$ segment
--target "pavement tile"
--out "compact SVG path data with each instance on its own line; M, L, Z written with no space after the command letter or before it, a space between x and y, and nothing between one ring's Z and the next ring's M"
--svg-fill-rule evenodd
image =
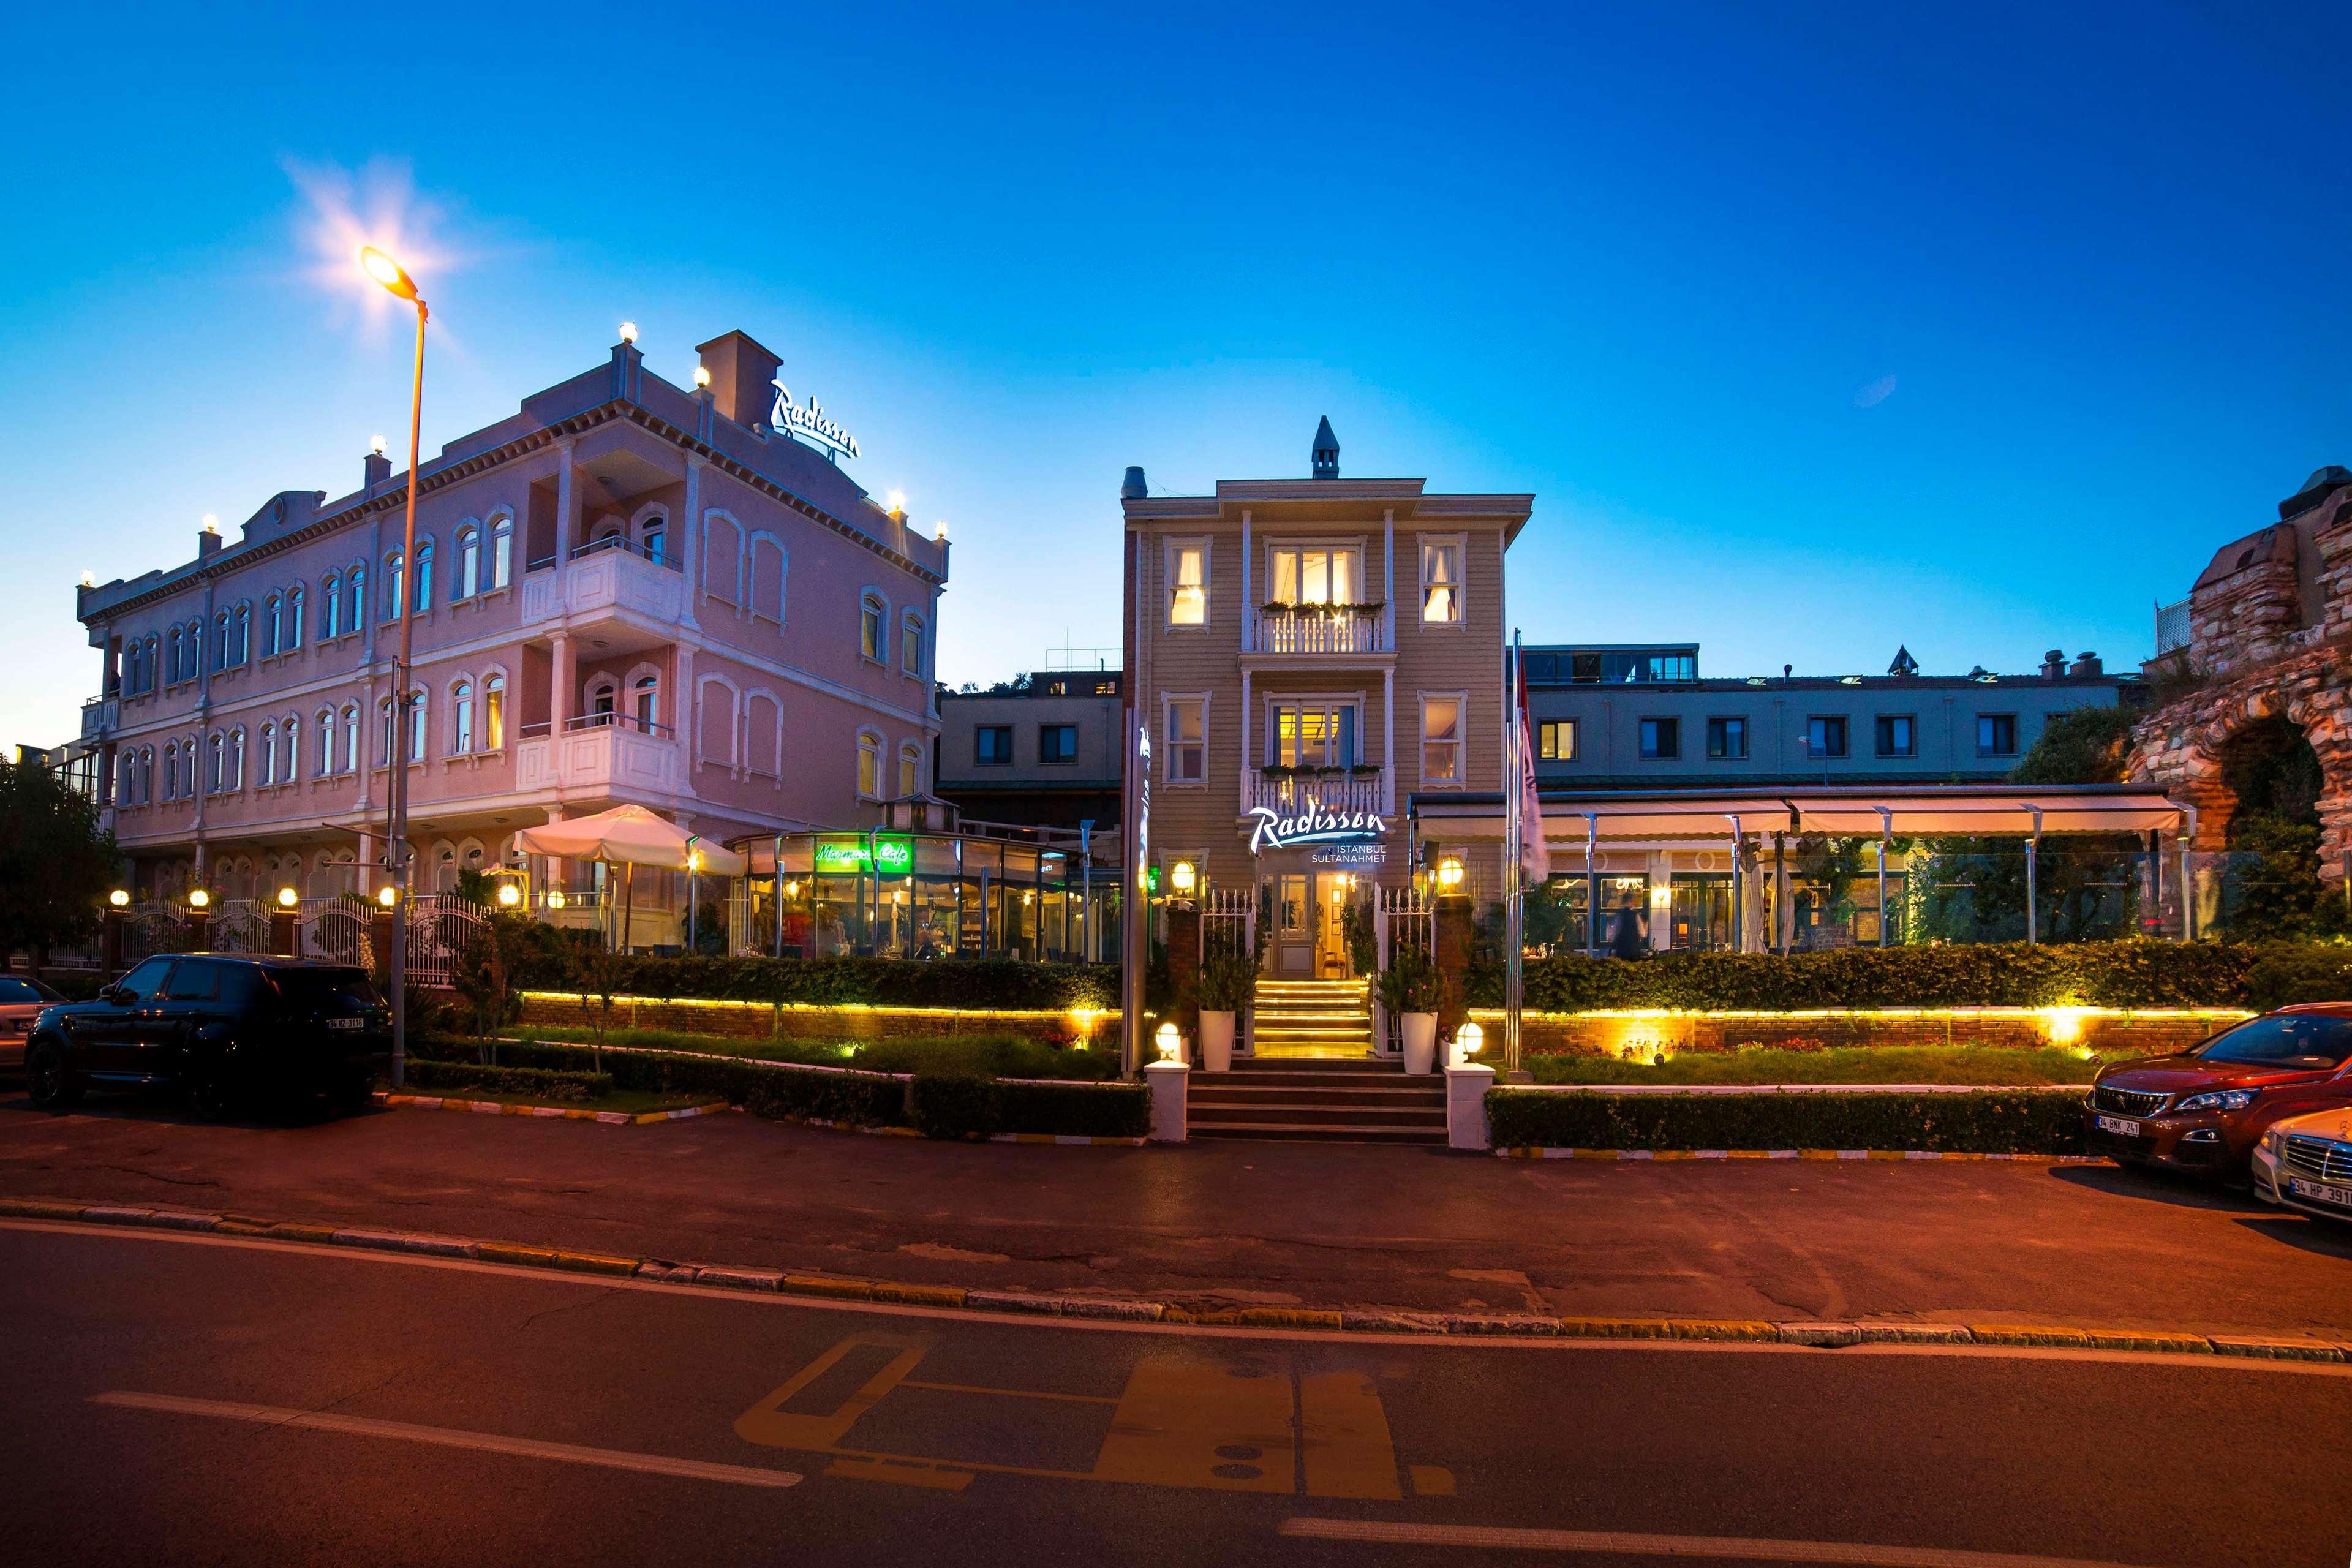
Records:
M1077 1298L1066 1297L1061 1299L1061 1315L1122 1321L1156 1321L1162 1320L1166 1310L1164 1303L1148 1300Z
M878 1301L944 1307L961 1307L968 1292L961 1287L940 1285L900 1283L883 1281L872 1285L872 1299Z
M154 1211L140 1223L155 1227L197 1231L210 1231L218 1227L223 1217L219 1215L181 1211Z
M870 1280L824 1276L787 1274L781 1277L780 1289L788 1293L822 1296L835 1299L872 1300L876 1283Z
M478 1256L477 1244L457 1238L413 1233L346 1228L331 1232L331 1239L339 1245L445 1257L471 1258Z
M544 1268L551 1266L555 1256L554 1249L505 1242L485 1241L477 1244L477 1256L482 1260L518 1266Z
M88 1205L80 1202L59 1200L0 1198L0 1215L13 1217L79 1219Z
M557 1268L578 1272L625 1277L634 1275L642 1260L636 1258L568 1250L558 1250L553 1254L552 1266Z
M87 1222L124 1224L143 1223L152 1217L154 1211L146 1208L111 1205L94 1205L82 1208L79 1212L79 1217Z

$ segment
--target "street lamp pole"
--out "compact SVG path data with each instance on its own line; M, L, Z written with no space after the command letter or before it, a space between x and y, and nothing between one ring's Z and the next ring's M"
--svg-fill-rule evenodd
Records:
M413 645L413 609L418 577L415 521L420 456L422 377L427 309L412 279L386 254L370 246L360 252L362 269L387 290L415 305L415 331L413 369L410 462L406 483L404 531L395 608L399 617L399 635L394 669L394 732L388 759L390 820L387 867L397 893L388 953L388 985L393 1030L391 1080L396 1089L404 1082L408 863L408 773L412 728L410 679Z

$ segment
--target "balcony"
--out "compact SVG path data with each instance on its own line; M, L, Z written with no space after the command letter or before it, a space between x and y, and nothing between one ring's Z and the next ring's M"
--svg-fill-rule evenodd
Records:
M559 786L624 794L630 791L684 792L684 767L677 741L667 726L646 726L615 714L591 714L572 719L560 734L550 733L545 724L528 726L518 746L518 786L526 789Z
M646 558L626 541L612 537L579 546L567 562L546 563L523 577L523 616L528 624L564 616L593 616L599 612L629 611L666 623L676 623L684 614L684 585L681 573L672 562Z
M1311 809L1335 813L1384 812L1383 770L1372 765L1351 768L1290 770L1268 767L1245 771L1242 783L1242 806L1244 813L1262 805L1286 816L1300 815Z
M85 740L101 736L116 727L119 720L119 702L117 699L100 697L87 700L81 709L80 736Z
M1302 605L1288 606L1259 606L1247 612L1244 652L1281 656L1331 656L1383 655L1391 652L1384 606Z

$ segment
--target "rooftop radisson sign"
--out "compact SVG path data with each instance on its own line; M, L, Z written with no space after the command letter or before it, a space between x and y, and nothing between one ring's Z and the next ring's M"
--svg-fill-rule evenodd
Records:
M780 380L774 384L776 396L772 414L771 426L802 436L835 452L854 458L859 456L859 445L854 437L824 413L813 395L804 405L795 404L788 388Z
M1309 844L1372 842L1386 833L1384 818L1372 812L1328 812L1314 810L1297 816L1283 816L1271 807L1253 806L1249 814L1256 820L1249 844L1253 854Z

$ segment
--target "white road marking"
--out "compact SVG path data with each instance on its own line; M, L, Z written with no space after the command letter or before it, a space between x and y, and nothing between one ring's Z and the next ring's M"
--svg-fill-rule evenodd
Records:
M1389 1544L1455 1546L1480 1549L1849 1565L1858 1568L2131 1568L2126 1564L2031 1555L1837 1542L1496 1527L1433 1525L1296 1516L1284 1521L1279 1532L1285 1537Z
M263 1237L5 1217L0 1229L110 1240L184 1245L280 1253L354 1263L475 1273L604 1291L639 1291L798 1310L951 1321L1019 1330L1192 1338L1390 1345L1480 1352L1587 1353L1658 1355L1828 1357L1843 1361L1890 1359L1987 1359L2130 1364L2172 1370L2352 1379L2352 1364L2231 1356L2194 1356L2140 1352L1997 1345L1873 1343L1826 1351L1800 1345L1734 1341L1508 1338L1314 1329L1283 1329L1049 1316L782 1294L614 1276L576 1275L525 1266Z
M407 1441L511 1456L588 1465L687 1479L775 1489L793 1487L803 1478L798 1473L772 1468L700 1461L398 1422L277 1407L121 1391L92 1395L96 1404Z

